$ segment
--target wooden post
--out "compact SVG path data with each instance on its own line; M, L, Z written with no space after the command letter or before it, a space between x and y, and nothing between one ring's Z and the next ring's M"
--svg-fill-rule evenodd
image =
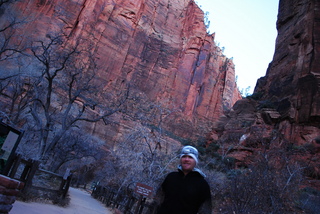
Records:
M7 161L2 172L2 174L9 177L10 168L11 170L15 162L18 157L19 156L15 153L13 154L12 154L11 158L7 160Z
M29 173L31 168L31 164L30 163L26 163L26 164L22 173L20 177L20 180L24 182L26 182L28 176L28 172Z
M35 174L39 167L40 163L40 161L37 161L33 160L32 163L31 167L27 176L25 184L25 188L23 189L27 189L27 188L32 186L32 181Z
M139 198L137 206L134 213L137 214L139 213L139 209L141 205L143 197L144 196L140 195Z
M138 214L139 212L140 206L142 205L143 196L148 197L150 197L152 194L153 188L144 184L140 183L138 183L136 184L135 193L136 193L140 195L138 203L136 209L135 214ZM142 208L140 211L141 212L142 212Z
M67 179L65 188L63 189L63 193L62 198L64 199L66 196L68 192L71 180L72 176L72 172L68 177Z
M12 167L11 165L11 169L12 170L8 169L9 176L7 177L14 178L15 175L21 161L21 155L19 155L21 154L17 155L13 162Z
M126 202L124 214L131 213L130 211L130 207L131 209L133 205L135 200L135 197L131 195L128 199L127 204Z
M62 179L61 183L60 184L59 191L61 191L61 193L64 189L65 183L66 185L66 180Z
M142 200L140 207L139 214L141 214L145 206L146 200L145 196Z

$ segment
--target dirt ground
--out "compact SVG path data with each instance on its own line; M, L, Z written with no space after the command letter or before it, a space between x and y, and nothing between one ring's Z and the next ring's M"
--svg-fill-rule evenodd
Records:
M73 188L69 188L69 192L71 200L69 206L65 208L49 204L39 203L31 202L33 203L28 203L17 201L13 204L13 207L9 214L111 214L113 213L100 202L91 197L91 195L85 191Z

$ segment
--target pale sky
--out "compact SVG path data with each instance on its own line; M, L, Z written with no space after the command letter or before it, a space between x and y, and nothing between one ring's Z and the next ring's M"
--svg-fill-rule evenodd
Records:
M267 68L273 57L275 45L275 40L277 35L276 24L279 0L195 0L204 12L209 12L210 27L209 28L210 33L215 33L215 41L222 49L224 46L224 54L229 58L233 57L237 79L238 88L241 90L250 87L250 94L253 92L257 79L263 76L265 76Z

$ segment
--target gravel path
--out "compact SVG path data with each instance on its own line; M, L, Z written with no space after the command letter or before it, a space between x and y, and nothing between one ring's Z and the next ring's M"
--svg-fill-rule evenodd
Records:
M90 194L84 191L70 187L69 192L71 200L69 206L65 208L49 204L39 203L31 202L33 203L28 203L17 201L13 204L13 207L9 214L112 214L112 212L108 209L100 202L92 198Z

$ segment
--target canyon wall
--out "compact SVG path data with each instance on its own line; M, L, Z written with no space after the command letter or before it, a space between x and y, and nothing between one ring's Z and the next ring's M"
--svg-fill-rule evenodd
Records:
M279 4L279 11L277 25L278 35L276 41L275 53L267 71L266 76L258 80L255 90L255 94L261 94L263 100L267 100L274 105L281 117L279 118L283 121L280 126L288 139L300 145L311 141L315 138L320 135L320 69L319 55L320 27L319 14L320 5L318 1L312 0L297 0L293 1L285 0L281 0Z
M22 28L16 29L21 35L21 45L26 44L60 34L66 35L70 44L83 39L90 40L91 45L87 47L96 59L99 70L96 75L98 84L104 87L100 92L101 102L108 102L103 94L120 90L126 85L130 85L131 89L142 95L147 103L157 103L166 109L175 112L167 117L163 124L165 128L176 135L186 138L191 138L197 135L203 135L211 129L211 124L227 111L241 96L236 86L234 65L231 59L226 58L219 47L214 43L214 35L207 34L204 22L204 12L191 0L80 0L76 1L52 0L25 0L11 4L1 13L2 17L13 15L23 22ZM106 129L102 123L91 125L92 132L105 137ZM121 132L121 128L110 127L114 131L108 131L109 135L115 136ZM124 120L118 119L117 123L129 123ZM144 103L135 103L140 106Z
M320 156L320 71L319 63L320 9L319 0L280 0L277 24L278 35L276 41L274 57L267 70L266 75L258 80L253 95L237 101L228 114L220 118L220 125L215 128L211 135L212 140L224 142L224 148L233 148L228 151L228 156L235 158L235 162L238 167L245 167L262 154L267 154L271 161L271 155L276 159L273 164L281 168L280 159L285 159L286 163L299 164L307 180L306 185L320 189L320 170L319 166Z

